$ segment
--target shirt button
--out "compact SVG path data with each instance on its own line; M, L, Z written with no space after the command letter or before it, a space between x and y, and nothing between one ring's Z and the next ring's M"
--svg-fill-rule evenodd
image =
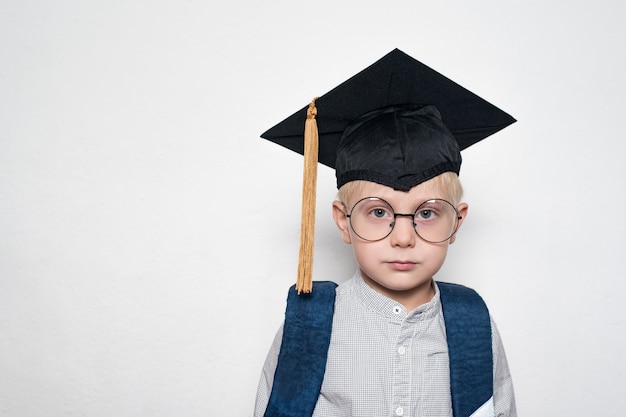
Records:
M401 314L402 312L402 308L400 306L397 306L393 307L393 313L397 315Z
M406 352L406 348L404 346L400 346L398 349L398 353L401 355L404 355Z
M395 411L396 415L398 416L402 416L404 411L402 407L398 407Z

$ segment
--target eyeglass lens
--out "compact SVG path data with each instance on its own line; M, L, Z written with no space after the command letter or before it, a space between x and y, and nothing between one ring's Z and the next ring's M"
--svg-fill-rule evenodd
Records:
M434 243L442 242L448 239L455 233L458 223L458 213L453 205L444 199L431 199L423 202L412 215L396 214L390 204L380 198L369 197L361 200L355 204L350 214L350 221L353 231L364 240L373 241L384 239L390 234L399 218L404 217L409 217L408 221L412 221L416 232L423 240Z

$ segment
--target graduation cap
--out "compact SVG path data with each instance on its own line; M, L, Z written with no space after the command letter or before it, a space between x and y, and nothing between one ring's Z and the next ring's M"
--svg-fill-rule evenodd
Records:
M335 169L338 188L350 181L359 180L371 181L405 191L446 171L459 173L461 162L460 151L515 122L513 117L461 86L398 49L394 49L379 60L265 132L262 137L305 156L301 238L297 286L298 292L311 292L311 281L317 162Z

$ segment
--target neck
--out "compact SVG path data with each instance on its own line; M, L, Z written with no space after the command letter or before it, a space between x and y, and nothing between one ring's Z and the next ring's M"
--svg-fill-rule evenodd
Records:
M431 301L435 294L435 290L433 280L432 278L417 286L406 290L396 290L385 287L373 280L365 274L361 273L363 279L371 288L403 305L407 311L411 311L418 307Z

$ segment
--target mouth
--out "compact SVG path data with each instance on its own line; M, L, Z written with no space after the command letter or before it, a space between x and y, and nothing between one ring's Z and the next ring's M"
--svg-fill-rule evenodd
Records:
M417 265L415 262L405 261L392 261L388 262L388 264L392 269L400 271L407 271L412 269Z

